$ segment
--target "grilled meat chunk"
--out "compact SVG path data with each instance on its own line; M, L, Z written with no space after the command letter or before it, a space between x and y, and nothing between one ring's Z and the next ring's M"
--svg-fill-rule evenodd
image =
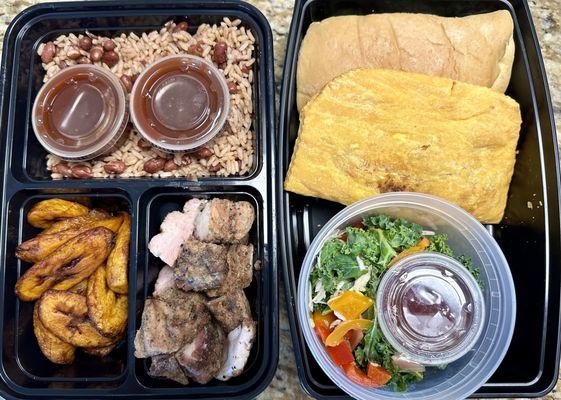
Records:
M149 369L148 374L153 377L164 377L175 381L181 384L186 385L190 382L179 364L174 353L171 354L166 354L154 356L152 357L151 364Z
M195 229L194 236L201 241L216 243L246 243L248 235L255 218L255 212L251 204L245 201L234 202L229 200L215 198L207 203L195 222Z
M223 282L228 270L226 258L228 247L211 243L206 243L191 239L184 244L182 252L175 266L174 270L176 281L176 285L180 288L187 291L191 290L198 291L202 291L220 287Z
M190 199L184 206L183 212L177 211L173 211L166 216L160 227L161 232L150 240L149 249L154 256L158 257L168 265L173 266L175 263L181 251L182 245L193 235L196 217L200 214L200 210L205 203L198 199Z
M177 360L189 377L199 383L204 384L210 381L221 369L227 357L227 342L225 333L219 325L215 322L211 321L201 328L195 338L180 349L176 354Z
M243 289L249 286L251 283L253 275L253 245L245 245L240 244L230 246L228 250L227 257L228 272L222 285L216 289L207 290L207 295L214 297L223 295L232 290L239 289Z
M243 290L238 289L230 292L225 295L209 301L207 303L208 308L214 317L222 326L226 332L230 332L242 323L243 320L247 319L251 319L251 312L248 300Z
M183 344L193 340L201 328L209 322L210 316L205 304L205 297L201 294L190 292L184 292L175 288L168 288L156 297L147 299L144 308L141 327L137 332L135 340L135 357L143 358L160 354L167 354L179 350Z

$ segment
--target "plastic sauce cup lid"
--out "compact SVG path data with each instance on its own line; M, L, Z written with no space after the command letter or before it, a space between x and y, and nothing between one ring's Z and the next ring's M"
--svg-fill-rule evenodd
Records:
M132 89L130 107L131 117L136 128L145 139L157 147L171 152L191 150L201 146L212 139L223 127L229 112L230 96L226 80L220 71L210 62L202 58L190 55L173 55L161 59L148 66L137 78Z
M64 159L71 160L84 160L94 158L107 152L116 144L121 137L128 121L128 110L125 90L115 75L103 68L93 65L76 65L65 68L54 76L42 86L34 102L32 114L32 125L37 138L43 147L50 152Z
M387 271L380 283L376 299L378 319L382 331L392 346L410 360L426 365L436 365L447 364L463 356L475 345L483 329L485 314L483 294L472 274L456 260L438 253L424 252L406 257L398 262Z

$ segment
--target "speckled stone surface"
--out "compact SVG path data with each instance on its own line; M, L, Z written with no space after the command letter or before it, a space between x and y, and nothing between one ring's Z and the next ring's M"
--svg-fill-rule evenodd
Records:
M530 6L543 53L555 115L557 132L561 132L561 0L546 0L542 1L530 0ZM259 400L280 399L308 399L299 384L293 352L288 321L285 308L284 290L281 284L280 343L279 364L275 377L268 388L259 396ZM270 22L274 37L275 65L275 77L278 89L281 78L287 36L292 14L293 1L285 0L248 0L263 12ZM5 29L13 17L25 8L41 1L33 0L0 0L0 39L3 39ZM543 398L549 400L561 400L561 380L552 392Z

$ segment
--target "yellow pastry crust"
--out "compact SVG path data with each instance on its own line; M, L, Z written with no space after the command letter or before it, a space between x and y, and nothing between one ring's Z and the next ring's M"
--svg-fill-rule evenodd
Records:
M384 69L356 69L334 79L305 106L300 117L300 130L285 182L285 190L348 204L370 196L390 191L408 191L432 194L457 204L485 223L497 223L502 219L515 162L515 155L521 122L519 105L511 98L493 90L444 78Z

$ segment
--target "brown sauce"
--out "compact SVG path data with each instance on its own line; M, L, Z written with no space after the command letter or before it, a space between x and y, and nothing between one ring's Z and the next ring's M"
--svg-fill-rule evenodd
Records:
M110 88L102 80L93 78L87 74L78 74L69 79L57 82L48 93L44 101L45 106L38 117L42 119L46 134L59 143L71 144L77 141L85 143L95 139L91 134L101 129L111 121L107 118L115 107L115 98Z
M33 120L34 130L41 144L49 151L65 159L73 160L93 158L111 151L122 136L128 119L128 112L124 90L116 77L98 67L87 65L81 65L67 68L55 75L43 86L36 99L33 110Z
M162 61L138 78L133 91L133 111L135 124L142 134L153 142L182 145L193 142L203 137L215 128L224 112L225 102L223 88L220 83L207 65L187 58L174 57Z

